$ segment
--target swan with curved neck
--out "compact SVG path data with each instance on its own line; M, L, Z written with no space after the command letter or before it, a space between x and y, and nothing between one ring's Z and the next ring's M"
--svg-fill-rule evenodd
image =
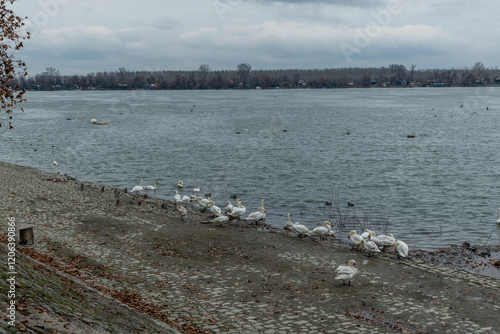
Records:
M242 203L240 199L237 199L237 206L233 208L229 216L234 219L235 218L236 218L240 219L241 215L245 213L246 209L242 204Z
M174 200L177 205L179 205L181 203L182 199L180 193L179 195L177 190L175 190Z
M368 257L372 256L371 255L371 254L380 252L380 250L376 244L372 241L367 241L363 238L360 243L360 248L361 248L368 252Z
M227 201L226 212L227 213L231 213L231 212L233 208L233 206L231 202L229 201Z
M337 269L337 274L335 278L335 279L339 280L343 280L343 284L345 284L345 281L348 280L350 286L350 282L353 277L357 274L356 261L354 260L350 260L347 266L339 266Z
M155 179L153 183L154 184L153 186L149 185L145 186L144 189L147 190L154 190L158 189L156 187L157 182Z
M142 191L144 190L143 183L143 179L141 179L140 184L140 185L134 187L130 192L131 193L139 193L137 192Z
M355 246L359 248L360 248L360 246L361 240L365 239L360 235L359 236L355 230L352 230L348 235L348 239L350 240L352 245L352 249L354 249Z
M324 240L324 237L330 236L330 232L332 227L332 223L328 221L323 222L323 226L319 226L315 228L310 232L311 234L311 236L319 236L322 241Z
M298 237L301 237L310 236L310 232L308 228L304 225L303 225L298 222L297 222L292 225L292 229L296 232Z
M400 240L399 240L395 242L394 247L394 251L398 253L398 258L405 257L409 256L408 255L408 245L404 242Z

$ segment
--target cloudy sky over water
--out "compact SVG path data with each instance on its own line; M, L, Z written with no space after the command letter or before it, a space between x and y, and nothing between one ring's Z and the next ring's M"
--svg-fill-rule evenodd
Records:
M20 16L28 16L27 28L33 35L18 55L28 63L30 76L40 73L48 67L54 67L65 75L116 70L121 67L131 70L197 70L201 64L209 64L212 70L235 69L239 63L248 63L255 69L366 67L379 67L391 64L417 65L417 69L472 67L476 61L482 61L486 67L496 67L500 62L500 2L489 0L294 0L140 0L17 0L11 8Z

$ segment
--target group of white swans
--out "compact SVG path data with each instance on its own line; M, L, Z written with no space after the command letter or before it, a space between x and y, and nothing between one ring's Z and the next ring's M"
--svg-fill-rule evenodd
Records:
M199 180L197 180L197 187L193 189L193 194L189 196L181 196L175 189L174 201L182 218L187 214L187 209L182 205L186 205L192 202L196 202L196 204L204 210L207 210L213 214L214 219L211 220L212 223L219 223L226 222L233 219L241 219L242 215L246 212L246 208L242 204L242 200L237 199L235 207L229 200L225 208L225 214L223 214L221 208L215 204L215 202L210 198L210 194L205 195L206 198L199 196L200 188ZM261 200L261 205L256 212L250 213L245 220L257 222L265 218L266 214L266 210L264 207L264 199ZM179 180L177 184L177 188L184 188L183 180Z
M225 215L210 197L210 194L205 195L206 198L199 196L200 190L199 180L197 180L197 188L194 188L191 196L182 196L175 190L174 200L178 211L183 219L187 212L185 205L195 201L199 207L212 213L215 218L210 221L213 223L219 223L226 222L233 219L240 219L242 215L246 212L246 208L242 205L242 201L238 198L235 206L228 200L225 210ZM347 235L353 248L367 252L369 256L379 252L384 251L386 247L393 247L399 258L408 256L408 246L404 241L396 240L392 234L382 235L378 235L372 230L367 229L360 235L354 230ZM327 237L336 236L333 230L331 221L325 221L322 226L318 226L311 230L300 222L292 223L290 213L288 213L288 220L285 224L284 229L292 231L299 237L315 236L323 240ZM357 274L356 261L351 259L346 266L338 266L335 279L342 280L344 284L346 280L350 283L351 279ZM261 199L261 205L256 212L253 212L244 220L256 222L266 218L266 210L264 206L265 199ZM138 193L144 190L156 190L156 180L154 180L154 186L147 186L143 187L143 180L141 179L140 184L132 189L129 193ZM177 188L184 188L183 181L179 180L177 184ZM499 221L500 219L500 207L499 209Z

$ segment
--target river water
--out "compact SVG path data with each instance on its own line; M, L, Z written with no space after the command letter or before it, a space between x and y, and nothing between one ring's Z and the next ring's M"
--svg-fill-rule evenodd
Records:
M255 211L263 198L267 212L266 223L282 228L290 212L293 222L299 221L312 228L325 220L333 220L339 238L344 239L347 231L369 227L379 233L392 233L413 247L430 248L462 243L499 244L500 235L497 224L500 190L500 88L416 88L408 89L265 90L197 91L89 91L27 92L24 113L14 113L15 130L2 133L1 160L73 176L79 179L131 190L143 177L145 186L158 179L156 196L172 200L178 179L186 185L179 193L189 196L199 179L202 194L210 193L218 206L223 207L235 195L243 201L248 213ZM91 118L110 124L103 126L88 124ZM58 163L55 168L52 164L54 154Z

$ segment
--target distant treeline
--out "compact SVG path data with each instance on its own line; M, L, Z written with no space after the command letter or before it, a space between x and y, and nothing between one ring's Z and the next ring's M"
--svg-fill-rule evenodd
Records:
M373 68L347 68L313 69L252 70L250 64L239 64L236 70L211 70L208 65L202 64L198 70L190 71L130 71L124 68L120 68L114 72L100 72L83 75L62 76L57 69L50 67L45 72L28 77L22 77L18 79L21 87L30 90L56 90L89 89L124 90L139 89L178 90L211 89L257 89L294 88L333 88L356 87L392 87L456 86L469 87L500 84L500 69L487 69L481 62L477 62L472 68L458 69L450 69L416 70L415 64L408 68L404 65L392 64L387 67Z

